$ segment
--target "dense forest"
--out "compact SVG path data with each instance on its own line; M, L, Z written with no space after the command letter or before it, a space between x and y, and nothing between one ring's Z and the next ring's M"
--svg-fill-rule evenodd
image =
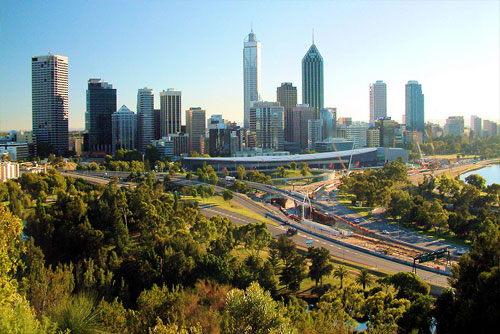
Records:
M437 299L429 295L429 286L412 273L400 273L380 278L365 269L358 270L331 262L327 249L314 247L300 251L286 235L274 240L263 223L235 226L230 220L218 216L207 218L201 215L197 202L187 201L166 182L156 182L148 175L134 188L118 187L116 180L105 186L97 186L50 171L41 175L26 173L17 181L0 182L0 333L322 333L352 333L358 322L366 323L368 333L429 333L436 324L439 333L457 333L472 329L480 332L493 327L500 316L498 292L500 245L498 225L491 221L483 228L472 232L473 250L463 257L451 281L452 288ZM307 294L303 292L305 279L311 281ZM211 172L208 168L197 176L202 178Z

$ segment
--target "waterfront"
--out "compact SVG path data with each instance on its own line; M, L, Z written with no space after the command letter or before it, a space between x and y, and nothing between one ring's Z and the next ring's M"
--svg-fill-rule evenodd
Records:
M477 174L485 178L486 180L486 185L491 185L489 184L495 183L500 184L500 165L492 165L486 167L468 172L461 175L460 178L461 180L465 180L466 177L472 174Z

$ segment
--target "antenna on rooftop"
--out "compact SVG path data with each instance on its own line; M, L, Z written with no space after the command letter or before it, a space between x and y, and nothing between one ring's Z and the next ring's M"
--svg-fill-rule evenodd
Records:
M314 44L314 27L312 30L312 44Z

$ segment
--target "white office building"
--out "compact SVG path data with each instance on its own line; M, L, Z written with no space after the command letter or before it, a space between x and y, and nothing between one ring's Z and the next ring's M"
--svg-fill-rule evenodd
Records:
M261 71L260 73L261 46L259 41L257 41L256 36L252 31L245 40L243 52L244 100L244 127L249 130L250 126L250 112L251 102L261 100Z
M370 107L370 120L369 118L370 123L374 123L377 119L381 118L385 118L387 115L387 100L386 85L382 80L378 80L373 84L371 84L369 89Z
M181 132L181 99L182 95L180 91L171 88L160 92L160 131L161 137L164 137Z
M354 147L355 149L365 147L367 146L367 134L368 126L365 124L353 124L346 127L346 139L354 142Z
M154 100L154 90L146 87L138 90L137 101L137 125L138 147L140 152L145 153L147 145L151 145L151 141L155 139L155 133Z
M250 111L250 132L254 145L253 147L264 149L271 149L280 151L283 150L284 142L284 108L277 102L253 102Z
M68 149L68 58L64 56L48 54L50 55L32 57L32 129L38 143L45 143L49 144L60 154L65 153Z
M470 125L470 129L471 129L473 133L471 134L475 137L480 137L482 132L482 120L480 117L473 115L472 117L471 115Z
M137 116L134 112L129 110L124 104L119 110L112 114L112 148L113 154L116 150L121 149L132 150L136 148L137 136Z

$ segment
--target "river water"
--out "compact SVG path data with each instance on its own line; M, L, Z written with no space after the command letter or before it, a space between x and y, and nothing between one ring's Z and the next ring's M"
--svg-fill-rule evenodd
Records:
M493 166L489 166L463 174L460 177L460 179L465 181L466 177L472 174L477 174L485 178L486 180L486 185L489 185L495 183L500 184L500 165L491 165Z

